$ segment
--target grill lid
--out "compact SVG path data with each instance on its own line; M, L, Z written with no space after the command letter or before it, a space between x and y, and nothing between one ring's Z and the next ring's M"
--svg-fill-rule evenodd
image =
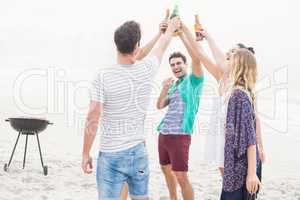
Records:
M46 127L50 124L52 125L54 123L51 123L48 120L40 118L26 117L17 117L15 118L9 118L4 121L8 121L13 128L13 129L19 132L26 133L37 133L41 132L46 129Z

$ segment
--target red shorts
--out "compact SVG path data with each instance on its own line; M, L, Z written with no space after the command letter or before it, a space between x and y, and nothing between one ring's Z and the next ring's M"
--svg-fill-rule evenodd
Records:
M167 135L159 134L158 150L159 152L159 160L161 165L166 165L171 164L172 170L175 171L184 171L184 172L188 171L189 150L191 142L191 135Z

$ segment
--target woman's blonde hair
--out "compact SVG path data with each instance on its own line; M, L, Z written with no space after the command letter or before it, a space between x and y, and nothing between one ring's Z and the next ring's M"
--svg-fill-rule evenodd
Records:
M257 65L255 57L252 52L246 49L240 48L235 51L230 62L231 64L231 72L230 76L233 81L233 87L241 87L246 90L249 94L252 100L253 105L255 106L255 86L257 78Z

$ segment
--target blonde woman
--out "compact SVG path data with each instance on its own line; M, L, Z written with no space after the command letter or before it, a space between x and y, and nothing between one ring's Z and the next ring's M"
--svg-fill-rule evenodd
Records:
M240 43L236 45L232 48L225 54L222 52L213 39L205 30L201 30L201 37L205 38L213 55L214 61L211 60L206 54L202 48L200 42L198 42L198 50L200 58L202 62L206 68L212 75L218 83L218 93L219 97L214 99L214 105L213 109L217 114L212 116L210 124L210 133L207 135L205 156L207 160L216 163L218 166L222 176L223 176L224 172L224 154L225 134L224 130L225 120L227 109L228 100L232 83L229 78L230 66L227 62L230 62L232 56L236 50L241 49L247 49L253 54L255 53L253 49L246 46ZM262 161L264 161L265 157L261 134L260 121L256 115L257 139L259 150L259 155ZM200 38L196 38L196 40L200 41Z
M229 65L231 68L229 75L230 80L232 80L232 86L227 110L225 132L225 148L224 171L222 192L221 196L221 200L249 200L256 199L256 195L260 185L261 173L261 162L259 158L256 131L255 97L254 89L257 77L257 69L255 57L248 49L237 49L233 54L230 60Z

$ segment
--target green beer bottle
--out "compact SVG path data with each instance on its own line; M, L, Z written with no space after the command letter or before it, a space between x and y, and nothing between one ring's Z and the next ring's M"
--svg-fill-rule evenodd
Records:
M170 18L171 19L177 16L179 16L179 6L176 4L174 7L172 14Z
M171 19L175 17L179 16L179 8L178 4L175 4L173 11L170 18ZM179 36L178 35L180 31L180 30L177 29L173 34L174 38L175 36Z

